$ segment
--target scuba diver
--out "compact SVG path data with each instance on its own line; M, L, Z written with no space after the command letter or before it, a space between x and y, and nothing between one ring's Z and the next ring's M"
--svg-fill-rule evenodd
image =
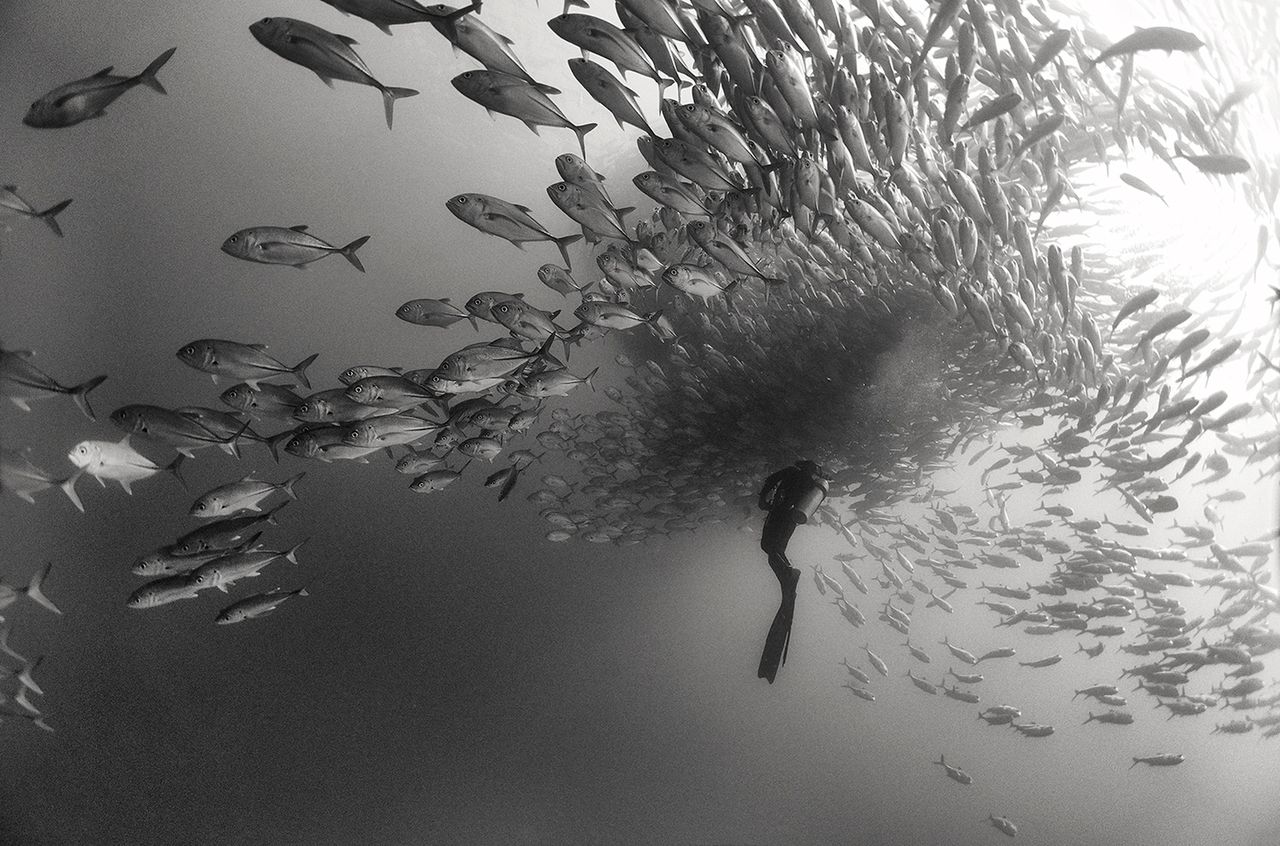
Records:
M822 469L812 460L803 459L770 475L759 493L758 507L769 512L764 523L760 546L768 555L768 564L781 585L782 600L769 631L758 671L758 677L767 679L772 684L780 666L785 660L793 616L796 591L800 570L791 566L786 554L786 548L797 525L807 523L827 494L828 488Z

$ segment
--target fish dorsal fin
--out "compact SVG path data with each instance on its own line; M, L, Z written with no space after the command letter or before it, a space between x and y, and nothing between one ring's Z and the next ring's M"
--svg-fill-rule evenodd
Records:
M494 34L500 42L504 44L509 47L514 47L515 43L512 39L500 33L495 32Z
M297 225L288 227L291 231L304 232L308 229L308 225Z
M8 184L1 186L4 190L16 193L19 188L15 185Z
M512 203L513 207L526 214L532 214L532 210L528 207L520 204Z
M443 297L445 298L440 298L440 301L445 303L449 303L451 298L447 297Z
M111 74L115 66L109 66L105 68L94 74L91 78L98 78L107 76Z
M351 37L334 33L334 37L336 38L344 44L348 46L354 46L358 44L357 40Z
M126 433L121 439L118 443L125 446L130 446L130 441L131 433Z
M268 348L266 344L258 343L247 344L248 347L257 351L266 351Z
M563 93L561 90L546 84L534 82L532 85L535 89L542 93L550 95L559 95Z
M518 292L513 295L515 297L523 300L525 296L524 292Z

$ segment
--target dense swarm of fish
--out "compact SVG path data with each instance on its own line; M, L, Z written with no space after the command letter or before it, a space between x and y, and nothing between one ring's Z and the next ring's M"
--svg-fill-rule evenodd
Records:
M290 366L258 344L202 338L177 351L184 365L235 382L219 395L230 410L129 405L110 415L124 440L81 442L68 454L77 471L63 480L6 451L4 485L24 498L58 485L75 501L79 474L129 484L179 467L195 450L254 442L309 462L389 460L416 493L440 492L477 464L505 501L536 462L548 467L527 499L541 507L552 540L627 545L734 519L750 527L759 481L779 464L810 456L832 471L832 492L820 520L847 539L851 552L835 556L844 579L815 566L814 583L854 628L869 624L859 601L905 638L910 659L929 666L930 652L910 639L912 617L983 605L1005 626L1093 659L1110 645L1143 660L1124 673L1171 718L1230 708L1240 716L1213 731L1280 735L1280 689L1262 680L1263 656L1280 647L1280 599L1269 564L1277 533L1227 538L1219 508L1245 495L1228 489L1211 495L1200 519L1168 490L1185 477L1210 486L1249 469L1270 478L1280 469L1274 319L1245 309L1271 246L1280 173L1269 128L1242 121L1237 106L1256 95L1277 115L1276 93L1257 80L1210 92L1181 91L1143 70L1148 51L1187 52L1215 79L1233 78L1226 51L1214 48L1211 9L1164 9L1197 29L1157 25L1110 42L1063 3L992 0L801 2L797 0L618 0L618 24L567 9L547 26L583 53L567 62L574 79L622 125L634 128L647 166L631 183L658 206L647 215L613 202L611 185L590 163L588 136L596 124L567 115L553 99L563 92L532 78L506 38L482 23L480 3L460 9L386 0L325 0L381 28L424 21L482 65L451 80L458 92L493 113L575 134L579 152L557 156L548 196L568 220L546 226L522 203L473 192L444 202L460 221L517 245L549 241L564 263L539 267L537 281L569 303L558 311L534 306L535 290L479 291L462 304L426 296L404 303L395 317L432 330L468 323L497 337L464 345L441 361L349 366L336 386L313 392L307 372L316 355ZM1183 180L1227 180L1260 221L1252 272L1245 278L1183 279L1160 262L1161 244L1097 256L1071 210L1105 220L1162 196L1155 165ZM215 519L139 560L133 572L154 578L128 601L147 608L230 586L295 553L258 547L259 529L275 520L260 502L295 485L248 476L200 496L191 515ZM336 78L379 89L390 128L393 103L418 92L381 83L354 51L355 40L294 19L266 18L250 27L258 42L330 83ZM944 638L953 663L942 679L906 671L916 689L974 706L984 722L1040 739L1056 731L1009 704L983 704L977 664L1014 658L1013 646L976 653ZM227 237L222 250L239 259L298 267L337 253L362 272L365 235L339 248L297 226L254 226ZM31 106L29 126L64 126L94 116L130 87L155 81L171 50L134 78L103 73L60 87ZM4 352L3 391L18 403L68 393L92 416L85 397L99 380L68 388L33 368L24 353ZM1236 8L1246 45L1260 75L1277 71L1275 10ZM1074 693L1098 703L1082 722L1124 726L1137 719L1119 685L1105 681ZM961 463L981 467L986 513L957 502L934 478ZM259 617L306 590L273 589L229 605L217 622ZM581 415L551 404L599 378L606 407ZM1200 378L1233 368L1247 370L1249 398L1208 391ZM568 362L583 345L610 346L616 369L582 372ZM52 226L66 202L40 213L7 187L0 206ZM657 83L659 126L625 82L628 72ZM1055 498L1083 490L1102 499L1106 519L1076 513ZM130 436L171 447L178 457L164 466L134 450ZM846 660L851 694L873 703L872 676ZM1213 614L1193 617L1179 598L1216 596ZM1180 753L1134 754L1133 765L1176 766ZM1021 588L989 574L1023 567L1038 574ZM1030 498L1044 517L1013 519L1009 504ZM900 673L865 643L865 658L881 677ZM1069 660L1057 652L1017 663L1032 670ZM974 778L940 757L945 775L965 786ZM584 239L592 257L573 266L571 249ZM1018 826L994 813L989 823L1011 837Z

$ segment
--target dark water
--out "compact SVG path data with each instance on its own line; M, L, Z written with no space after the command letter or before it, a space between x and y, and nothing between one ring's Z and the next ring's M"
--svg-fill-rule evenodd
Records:
M935 655L929 678L945 667L942 636L977 652L1010 642L1025 660L1061 651L1068 659L1048 671L1006 665L987 671L982 703L1013 702L1059 731L1040 741L978 723L970 706L921 694L905 682L904 638L881 623L851 630L804 575L788 662L773 687L752 677L777 587L739 513L724 524L634 547L543 541L548 528L521 495L499 506L472 474L444 494L422 497L386 465L314 464L270 538L282 547L308 537L297 568L278 563L261 581L292 588L314 578L310 596L240 627L212 626L223 596L138 613L125 608L132 559L193 527L185 512L196 493L254 470L280 480L304 466L290 457L277 470L257 446L240 462L209 451L187 465L188 492L166 477L139 482L133 498L82 480L83 516L52 491L31 506L7 494L0 502L7 582L20 584L45 560L55 564L46 591L66 613L59 618L23 601L5 610L19 652L48 655L38 674L51 735L13 718L0 723L0 842L17 844L268 843L982 843L1003 837L983 821L989 812L1014 818L1022 841L1065 844L1272 844L1280 838L1277 741L1209 733L1234 712L1169 722L1133 698L1134 726L1078 726L1090 709L1070 694L1142 660L1115 651L1086 663L1068 633L1045 642L999 629L972 590L953 616L917 613L911 639ZM319 2L90 4L46 1L0 5L4 176L39 208L72 196L61 241L36 223L4 217L0 335L8 348L34 348L40 367L66 381L109 373L95 394L96 426L61 399L0 413L4 442L31 446L34 461L63 473L72 443L117 437L105 413L128 402L217 405L215 386L173 357L182 343L204 336L264 343L290 364L316 351L315 385L332 387L341 368L362 362L427 367L475 337L465 322L445 331L411 326L391 316L404 300L521 288L542 308L562 307L532 274L555 250L535 243L525 252L463 226L443 206L449 195L472 190L526 203L557 235L571 229L545 197L555 155L573 148L568 131L544 129L540 137L461 98L447 80L474 65L428 28L400 27L392 38ZM578 90L562 61L575 54L542 26L558 7L489 0L482 19L511 38L534 76L563 88L562 108L602 124L588 139L591 162L632 205L629 175L643 169L633 138ZM335 91L255 44L246 27L261 14L298 17L351 36L379 79L423 92L398 104L394 132L385 130L376 91L340 83ZM42 133L17 122L38 93L109 64L133 74L169 45L178 53L161 75L170 96L135 89L112 105L103 119ZM371 233L364 277L335 258L301 271L237 262L217 250L224 237L243 226L303 224L334 243ZM1144 206L1095 240L1175 225L1208 234L1242 203L1202 185L1175 213ZM1231 479L1251 497L1228 512L1228 535L1252 539L1275 525L1274 477ZM877 680L875 704L849 697L839 660L861 658L864 643L887 658L893 679ZM822 526L797 532L791 558L805 568L851 548ZM983 506L977 468L958 461L933 479L955 505ZM603 364L599 385L623 383L608 342L573 355L575 373ZM1253 231L1246 226L1233 245L1206 236L1201 261L1228 254L1248 271ZM1178 768L1127 770L1131 755L1183 752ZM932 762L942 751L976 778L971 788L951 783ZM586 413L606 402L582 391L558 405ZM1033 520L1034 497L1009 503L1015 521ZM1191 613L1212 613L1214 600L1186 593ZM1084 490L1065 500L1085 511L1095 505ZM632 78L647 105L656 89Z

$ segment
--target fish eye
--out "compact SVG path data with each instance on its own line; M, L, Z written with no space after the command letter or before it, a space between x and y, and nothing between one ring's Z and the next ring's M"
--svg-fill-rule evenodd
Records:
M183 349L183 355L194 355L196 351L195 347L193 345L189 345Z
M361 394L364 390L363 386L358 386L358 385L354 387L354 392L357 394Z
M470 79L474 76L473 72L464 72L466 73L462 74L463 78L466 79Z

